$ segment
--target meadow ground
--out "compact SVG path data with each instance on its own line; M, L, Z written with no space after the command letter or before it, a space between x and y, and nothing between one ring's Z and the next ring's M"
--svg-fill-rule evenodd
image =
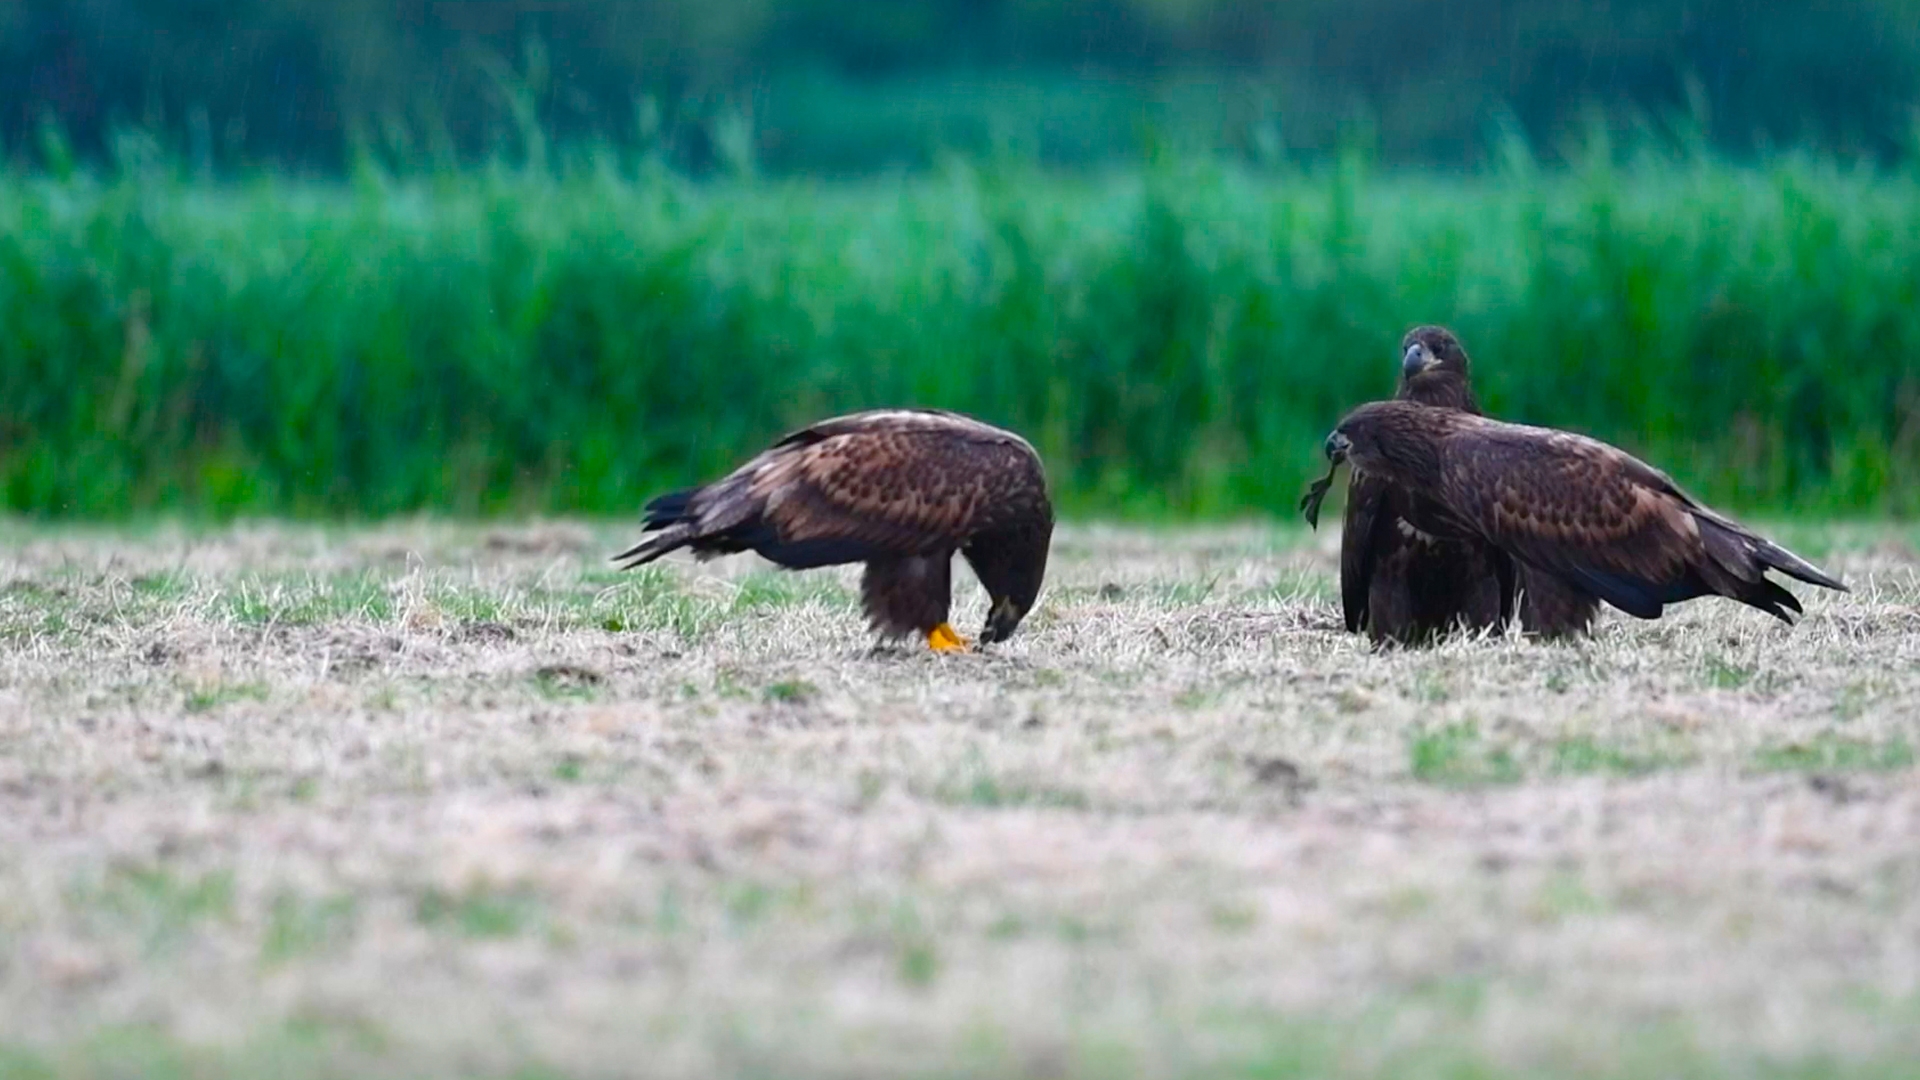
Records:
M604 562L631 530L561 523L499 528L414 523L351 531L251 525L209 532L0 528L0 1075L1165 1076L1913 1075L1920 1046L1920 537L1912 527L1784 528L1779 534L1854 583L1846 597L1799 588L1810 614L1794 629L1723 601L1691 603L1657 624L1609 615L1596 641L1567 647L1466 639L1424 653L1376 652L1337 630L1333 537L1296 531L1061 531L1047 596L1015 640L976 656L871 651L847 571L781 576L748 559L614 574ZM984 605L966 572L957 573L962 630L975 630Z

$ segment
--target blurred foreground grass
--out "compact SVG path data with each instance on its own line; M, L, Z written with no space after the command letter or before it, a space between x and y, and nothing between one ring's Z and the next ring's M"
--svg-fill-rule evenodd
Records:
M1423 650L1375 649L1339 628L1334 547L1300 529L1062 526L1043 601L1012 640L969 655L872 648L853 567L791 575L743 558L611 572L602 561L633 529L615 522L107 527L0 520L0 1079L500 1077L983 1080L1684 1078L1688 1080L1912 1080L1920 1032L1920 527L1795 526L1853 592L1803 590L1808 616L1793 629L1721 599L1680 604L1655 623L1610 613L1577 648L1464 636ZM954 622L977 628L986 600L960 569Z
M1318 172L1257 175L1188 160L1089 179L955 165L928 177L838 186L761 182L692 186L659 171L602 164L396 177L367 166L344 188L269 177L229 188L185 183L168 167L0 179L0 503L13 510L68 517L227 513L630 512L649 491L723 469L785 429L832 411L883 404L947 405L1019 428L1036 441L1070 510L1137 515L1290 514L1326 431L1348 406L1392 391L1399 333L1415 321L1455 324L1475 356L1485 404L1505 417L1581 429L1639 450L1708 497L1749 511L1912 513L1920 503L1920 393L1920 179L1798 159L1748 169L1701 160L1544 173L1520 158L1499 175L1467 179L1376 175L1352 155Z

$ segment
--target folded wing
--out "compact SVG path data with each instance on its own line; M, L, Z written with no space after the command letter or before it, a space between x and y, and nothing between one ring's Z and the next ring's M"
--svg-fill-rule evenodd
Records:
M752 550L777 563L796 569L955 550L969 537L1045 499L1044 480L1033 449L1016 436L958 415L932 411L887 410L839 417L790 434L719 482L654 498L646 507L644 529L652 535L614 558L627 567L644 564L684 546L701 558Z
M1488 538L1531 568L1556 577L1554 598L1562 604L1585 592L1640 618L1659 618L1664 605L1707 595L1726 595L1787 621L1802 608L1793 595L1764 576L1770 568L1827 588L1845 589L1841 583L1785 549L1696 502L1663 473L1616 448L1569 432L1490 424L1448 438L1441 468L1449 502L1470 518Z

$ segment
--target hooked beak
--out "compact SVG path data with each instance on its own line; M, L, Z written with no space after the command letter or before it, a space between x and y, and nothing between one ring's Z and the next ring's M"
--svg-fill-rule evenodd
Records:
M982 644L1003 641L1010 637L1025 615L1025 611L1011 598L1003 597L995 600L989 610L980 638Z
M1350 439L1343 433L1337 430L1327 437L1324 446L1325 455L1330 463L1336 466L1346 461L1351 447Z
M1416 342L1408 347L1403 357L1403 373L1405 377L1410 378L1417 376L1433 365L1437 359L1429 348L1423 342Z

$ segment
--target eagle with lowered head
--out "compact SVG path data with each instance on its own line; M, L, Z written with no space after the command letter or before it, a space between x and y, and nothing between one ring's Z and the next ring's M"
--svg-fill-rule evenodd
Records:
M1434 524L1448 535L1480 537L1576 600L1598 599L1641 619L1659 618L1665 605L1708 595L1726 596L1788 622L1803 609L1794 595L1766 576L1773 569L1804 582L1844 592L1848 587L1804 559L1699 503L1660 471L1610 444L1569 432L1500 422L1461 411L1429 408L1411 402L1391 401L1366 404L1349 413L1327 438L1324 450L1331 464L1349 462L1353 468L1427 495L1437 512Z
M1355 469L1350 477L1341 544L1341 596L1348 632L1366 631L1372 641L1392 640L1404 644L1422 643L1450 630L1504 628L1517 609L1524 632L1556 638L1588 629L1598 610L1598 599L1563 588L1557 579L1517 564L1498 548L1475 536L1446 536L1428 499L1420 492L1395 486L1384 478ZM1482 415L1470 385L1472 363L1456 335L1442 326L1424 325L1409 330L1402 338L1401 380L1395 399ZM1332 475L1314 484L1300 506L1315 527L1320 505L1330 487Z
M701 560L750 550L789 570L863 562L862 599L871 626L885 637L922 636L935 651L965 650L969 643L948 624L953 555L962 554L991 598L981 642L1003 641L1015 631L1038 597L1047 564L1054 517L1042 464L1032 445L1018 435L956 413L929 409L890 409L842 415L790 433L725 477L700 487L664 494L645 504L643 530L654 534L613 558L628 570L685 547Z

